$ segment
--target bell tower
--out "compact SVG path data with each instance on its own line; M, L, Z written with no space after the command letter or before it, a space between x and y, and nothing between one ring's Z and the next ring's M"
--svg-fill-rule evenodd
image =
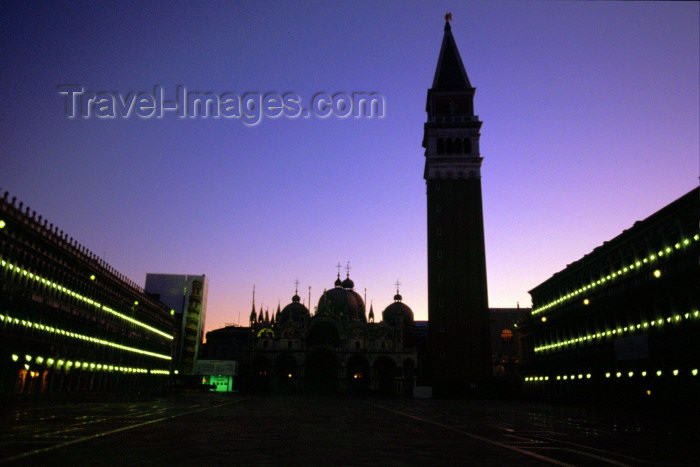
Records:
M473 102L475 90L470 83L451 31L451 13L445 19L444 35L432 86L427 93L427 121L424 126L425 169L424 174L427 191L428 260L429 372L435 395L448 395L468 392L492 374L480 169L482 162L479 147L480 130L482 123L474 113Z

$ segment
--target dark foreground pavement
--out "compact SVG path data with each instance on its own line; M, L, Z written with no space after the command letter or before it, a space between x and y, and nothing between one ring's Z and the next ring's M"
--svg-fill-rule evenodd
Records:
M83 399L40 400L7 403L0 407L0 465L392 465L632 465L655 464L697 465L700 453L698 421L693 414L638 411L634 412L514 402L455 400L365 399L352 397L277 395L248 397L216 394L190 394L165 397L105 396L87 401Z

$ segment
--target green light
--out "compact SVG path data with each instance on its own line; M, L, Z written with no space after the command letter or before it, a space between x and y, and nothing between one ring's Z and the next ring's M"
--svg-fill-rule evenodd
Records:
M6 226L6 222L4 220L0 219L0 229L2 229Z
M123 345L109 341L63 330L49 327L45 331L58 333L78 340L82 340L127 351L163 359L171 360L170 356ZM33 324L22 319L22 325L29 327ZM20 321L15 318L14 320L17 325ZM38 329L38 323L35 327Z
M675 251L670 246L666 248L650 255L641 260L637 260L627 265L623 265L620 269L598 279L571 292L566 293L548 303L537 307L532 310L531 314L535 315L545 311L563 302L575 297L580 294L589 289L602 284L608 281L615 280L623 274L627 273L628 269L640 268L644 264L655 261L657 256L661 257L672 254ZM684 238L673 246L678 250L681 248L681 244L686 245L690 244L690 239ZM700 234L696 234L691 238L695 241L700 241Z
M696 368L697 369L693 369L691 372L691 373L693 376L697 376L698 374L698 369Z
M90 280L94 281L96 278L97 277L93 274L94 275L90 275Z
M17 360L18 362L19 356L16 354L12 354L11 359L12 357L12 360L16 362Z
M32 358L32 356L30 355L25 355L25 357L26 361L31 362Z
M623 375L622 374L621 372L617 372L616 375L617 378L619 378Z
M678 369L674 369L673 371L673 375L676 376L679 374L679 370Z
M102 305L96 301L82 295L61 285L45 279L19 267L2 260L2 265L11 271L15 270L36 281L49 286L61 292L111 314L164 337L172 340L173 336L148 325L126 315L118 312L105 305ZM137 300L134 305L138 305Z
M87 372L89 364L91 370L104 370L113 371L113 370L125 372L149 373L149 369L143 368L136 368L116 367L107 363L90 363L92 364L70 361L66 361L65 366L67 371L73 365L76 369L81 368ZM151 369L150 374L168 375L169 371L166 369ZM54 358L49 358L45 360L49 368L54 362ZM38 356L35 359L37 363L42 363L45 358ZM59 360L56 366L58 367L64 365L64 360ZM24 368L28 368L28 363ZM16 359L20 359L18 355Z
M140 303L137 301L138 300L134 301L134 305L138 305Z
M171 316L175 314L175 310L173 309L171 309L170 312Z
M630 371L628 374L628 378L629 376L630 378L634 376L634 372Z
M654 277L657 278L661 277L661 271L657 269L653 273Z
M657 376L661 376L662 375L662 371L660 370L659 369L656 373Z

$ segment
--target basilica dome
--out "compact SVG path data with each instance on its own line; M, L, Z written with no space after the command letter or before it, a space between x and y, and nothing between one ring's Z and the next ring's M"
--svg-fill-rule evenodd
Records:
M359 321L366 322L365 305L361 296L353 290L354 284L349 278L341 282L339 278L335 281L335 287L324 292L318 303L317 315L324 315L333 317L341 321Z
M382 313L382 321L391 326L397 326L402 317L404 326L413 324L414 319L414 315L410 307L402 302L402 297L398 292L394 297L394 303L388 305Z
M299 323L303 323L304 321L309 319L310 315L309 310L305 306L300 303L300 298L296 293L292 298L292 303L288 304L281 312L278 319L278 324L283 324L289 321Z

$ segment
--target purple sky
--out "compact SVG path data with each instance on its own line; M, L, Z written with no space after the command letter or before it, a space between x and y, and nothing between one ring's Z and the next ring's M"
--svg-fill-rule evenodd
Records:
M147 272L206 274L210 281L207 330L248 318L253 284L257 303L272 312L290 301L297 277L306 304L310 285L314 307L324 289L333 287L337 263L351 262L351 277L378 314L391 302L398 277L404 299L419 319L427 319L426 213L422 139L426 93L431 84L442 39L445 11L453 13L452 30L471 81L476 88L475 110L482 120L482 177L490 306L495 307L530 306L527 291L586 253L695 187L698 181L700 109L700 3L518 2L364 2L288 2L76 3L39 6L5 2L0 6L1 45L0 66L0 190L9 192L141 285ZM98 93L152 92L155 85L162 85L167 99L174 99L179 84L193 91L220 93L296 92L306 107L317 92L379 92L386 98L385 118L267 118L249 127L239 119L181 119L171 112L162 118L68 119L57 86L70 83Z

